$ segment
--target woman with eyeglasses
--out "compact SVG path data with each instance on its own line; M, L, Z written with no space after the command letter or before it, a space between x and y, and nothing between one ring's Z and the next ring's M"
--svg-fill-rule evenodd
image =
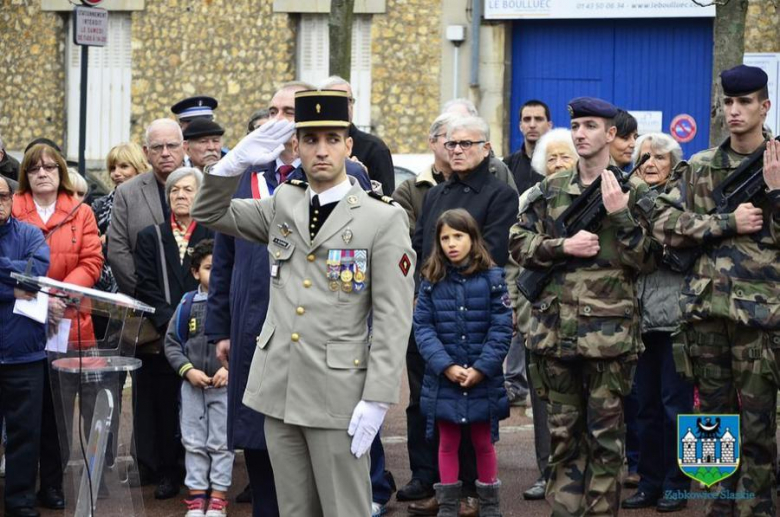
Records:
M25 154L20 168L19 187L13 201L12 215L17 219L33 225L42 230L51 251L51 263L47 274L49 278L84 287L93 287L99 276L103 259L96 221L91 209L86 205L77 206L79 202L74 198L75 190L70 180L66 163L62 156L50 145L39 143L29 148ZM48 509L63 509L65 504L62 489L63 470L69 458L69 445L65 437L65 428L58 430L55 409L61 402L53 400L51 386L57 394L61 392L57 376L47 369L45 380L41 438L39 503ZM66 310L66 305L60 298L49 296L48 334L53 336L64 317L72 320L68 342L69 348L88 348L94 346L95 338L91 317L87 314L76 314ZM94 398L84 395L84 418L91 420ZM71 393L61 401L71 409L63 408L65 417L71 416L75 393Z

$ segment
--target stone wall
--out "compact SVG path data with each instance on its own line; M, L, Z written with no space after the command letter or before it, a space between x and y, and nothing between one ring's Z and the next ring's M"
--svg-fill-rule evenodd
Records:
M780 25L780 0L750 0L747 13L745 27L745 52L780 52L780 31L777 30Z
M30 140L39 137L46 137L60 144L64 142L65 122L65 81L64 52L67 29L64 16L54 13L43 13L40 9L40 0L0 0L0 68L4 77L0 84L0 131L7 149L23 149Z
M228 145L233 145L245 134L247 121L251 112L267 105L278 84L295 78L295 24L289 15L272 13L272 0L241 2L225 0L168 0L164 2L147 0L145 11L132 13L132 134L135 141L142 141L144 128L155 118L172 116L170 106L182 98L198 94L211 95L218 99L217 121L227 128L225 138Z
M428 153L426 138L430 125L439 113L441 70L440 42L441 38L441 2L429 0L389 0L387 6L387 14L373 16L372 28L372 125L376 134L385 140L393 153Z
M144 11L132 11L131 139L141 143L144 129L155 118L172 116L168 108L183 97L198 94L210 94L220 101L216 119L227 128L226 141L231 146L244 134L246 121L251 111L267 105L277 85L295 78L295 51L297 16L272 11L273 0L238 2L226 0L168 0L146 2ZM441 2L426 0L388 0L386 14L374 14L372 26L372 124L374 132L384 139L395 153L426 152L424 135L439 109L441 56L440 52ZM61 143L65 141L66 117L65 43L68 13L41 12L41 0L0 0L0 61L6 78L0 86L0 131L9 149L20 150L33 138L41 135Z

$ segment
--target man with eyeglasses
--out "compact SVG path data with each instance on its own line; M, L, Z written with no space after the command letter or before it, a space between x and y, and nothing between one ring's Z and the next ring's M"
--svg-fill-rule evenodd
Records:
M417 221L413 244L422 265L432 251L435 238L436 220L447 209L464 208L477 220L493 259L498 266L505 267L509 256L507 236L510 228L516 219L518 211L518 200L516 191L493 176L489 170L489 159L491 146L489 140L489 128L486 122L477 116L456 119L449 125L445 147L448 152L449 162L452 172L448 180L436 186L426 194L422 210Z
M170 218L170 210L166 201L164 187L165 181L170 173L182 166L184 157L183 136L179 125L171 119L157 119L147 127L144 148L145 155L152 167L152 171L139 175L116 188L112 220L108 230L108 259L121 292L134 297L136 283L133 256L137 234L147 226L160 224Z
M37 517L39 513L35 506L35 491L38 466L44 386L44 370L46 366L46 326L14 311L16 300L34 298L34 294L19 289L15 280L10 277L11 272L21 273L25 271L30 260L32 275L45 275L49 267L49 248L40 229L12 217L13 190L6 179L0 175L0 333L4 336L0 343L0 353L3 358L0 368L0 409L6 420L7 431L6 458L6 472L4 496L5 515L13 517Z
M136 279L133 257L138 233L145 228L171 220L170 209L166 200L164 184L171 173L183 165L184 154L182 130L176 122L170 119L159 119L152 122L146 130L144 149L147 159L152 167L152 171L141 174L117 187L114 202L112 218L108 231L108 259L121 292L135 297ZM154 342L137 351L144 364L136 375L134 385L134 396L136 400L135 429L136 457L139 468L140 484L158 483L154 494L159 500L174 497L180 490L179 480L180 476L176 458L182 455L180 441L158 429L160 419L155 412L155 403L159 403L159 394L165 390L155 388L180 381L160 351L162 342ZM175 400L170 410L176 411Z

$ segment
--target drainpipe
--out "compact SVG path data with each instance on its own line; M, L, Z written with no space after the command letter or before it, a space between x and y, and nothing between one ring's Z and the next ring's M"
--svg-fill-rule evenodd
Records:
M472 23L471 54L470 87L479 87L479 70L480 48L480 29L482 14L482 0L473 0Z

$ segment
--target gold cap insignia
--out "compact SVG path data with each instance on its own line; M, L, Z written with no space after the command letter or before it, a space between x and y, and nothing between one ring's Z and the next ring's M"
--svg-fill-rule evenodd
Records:
M321 106L318 102L315 107L317 113L319 114L321 111Z

